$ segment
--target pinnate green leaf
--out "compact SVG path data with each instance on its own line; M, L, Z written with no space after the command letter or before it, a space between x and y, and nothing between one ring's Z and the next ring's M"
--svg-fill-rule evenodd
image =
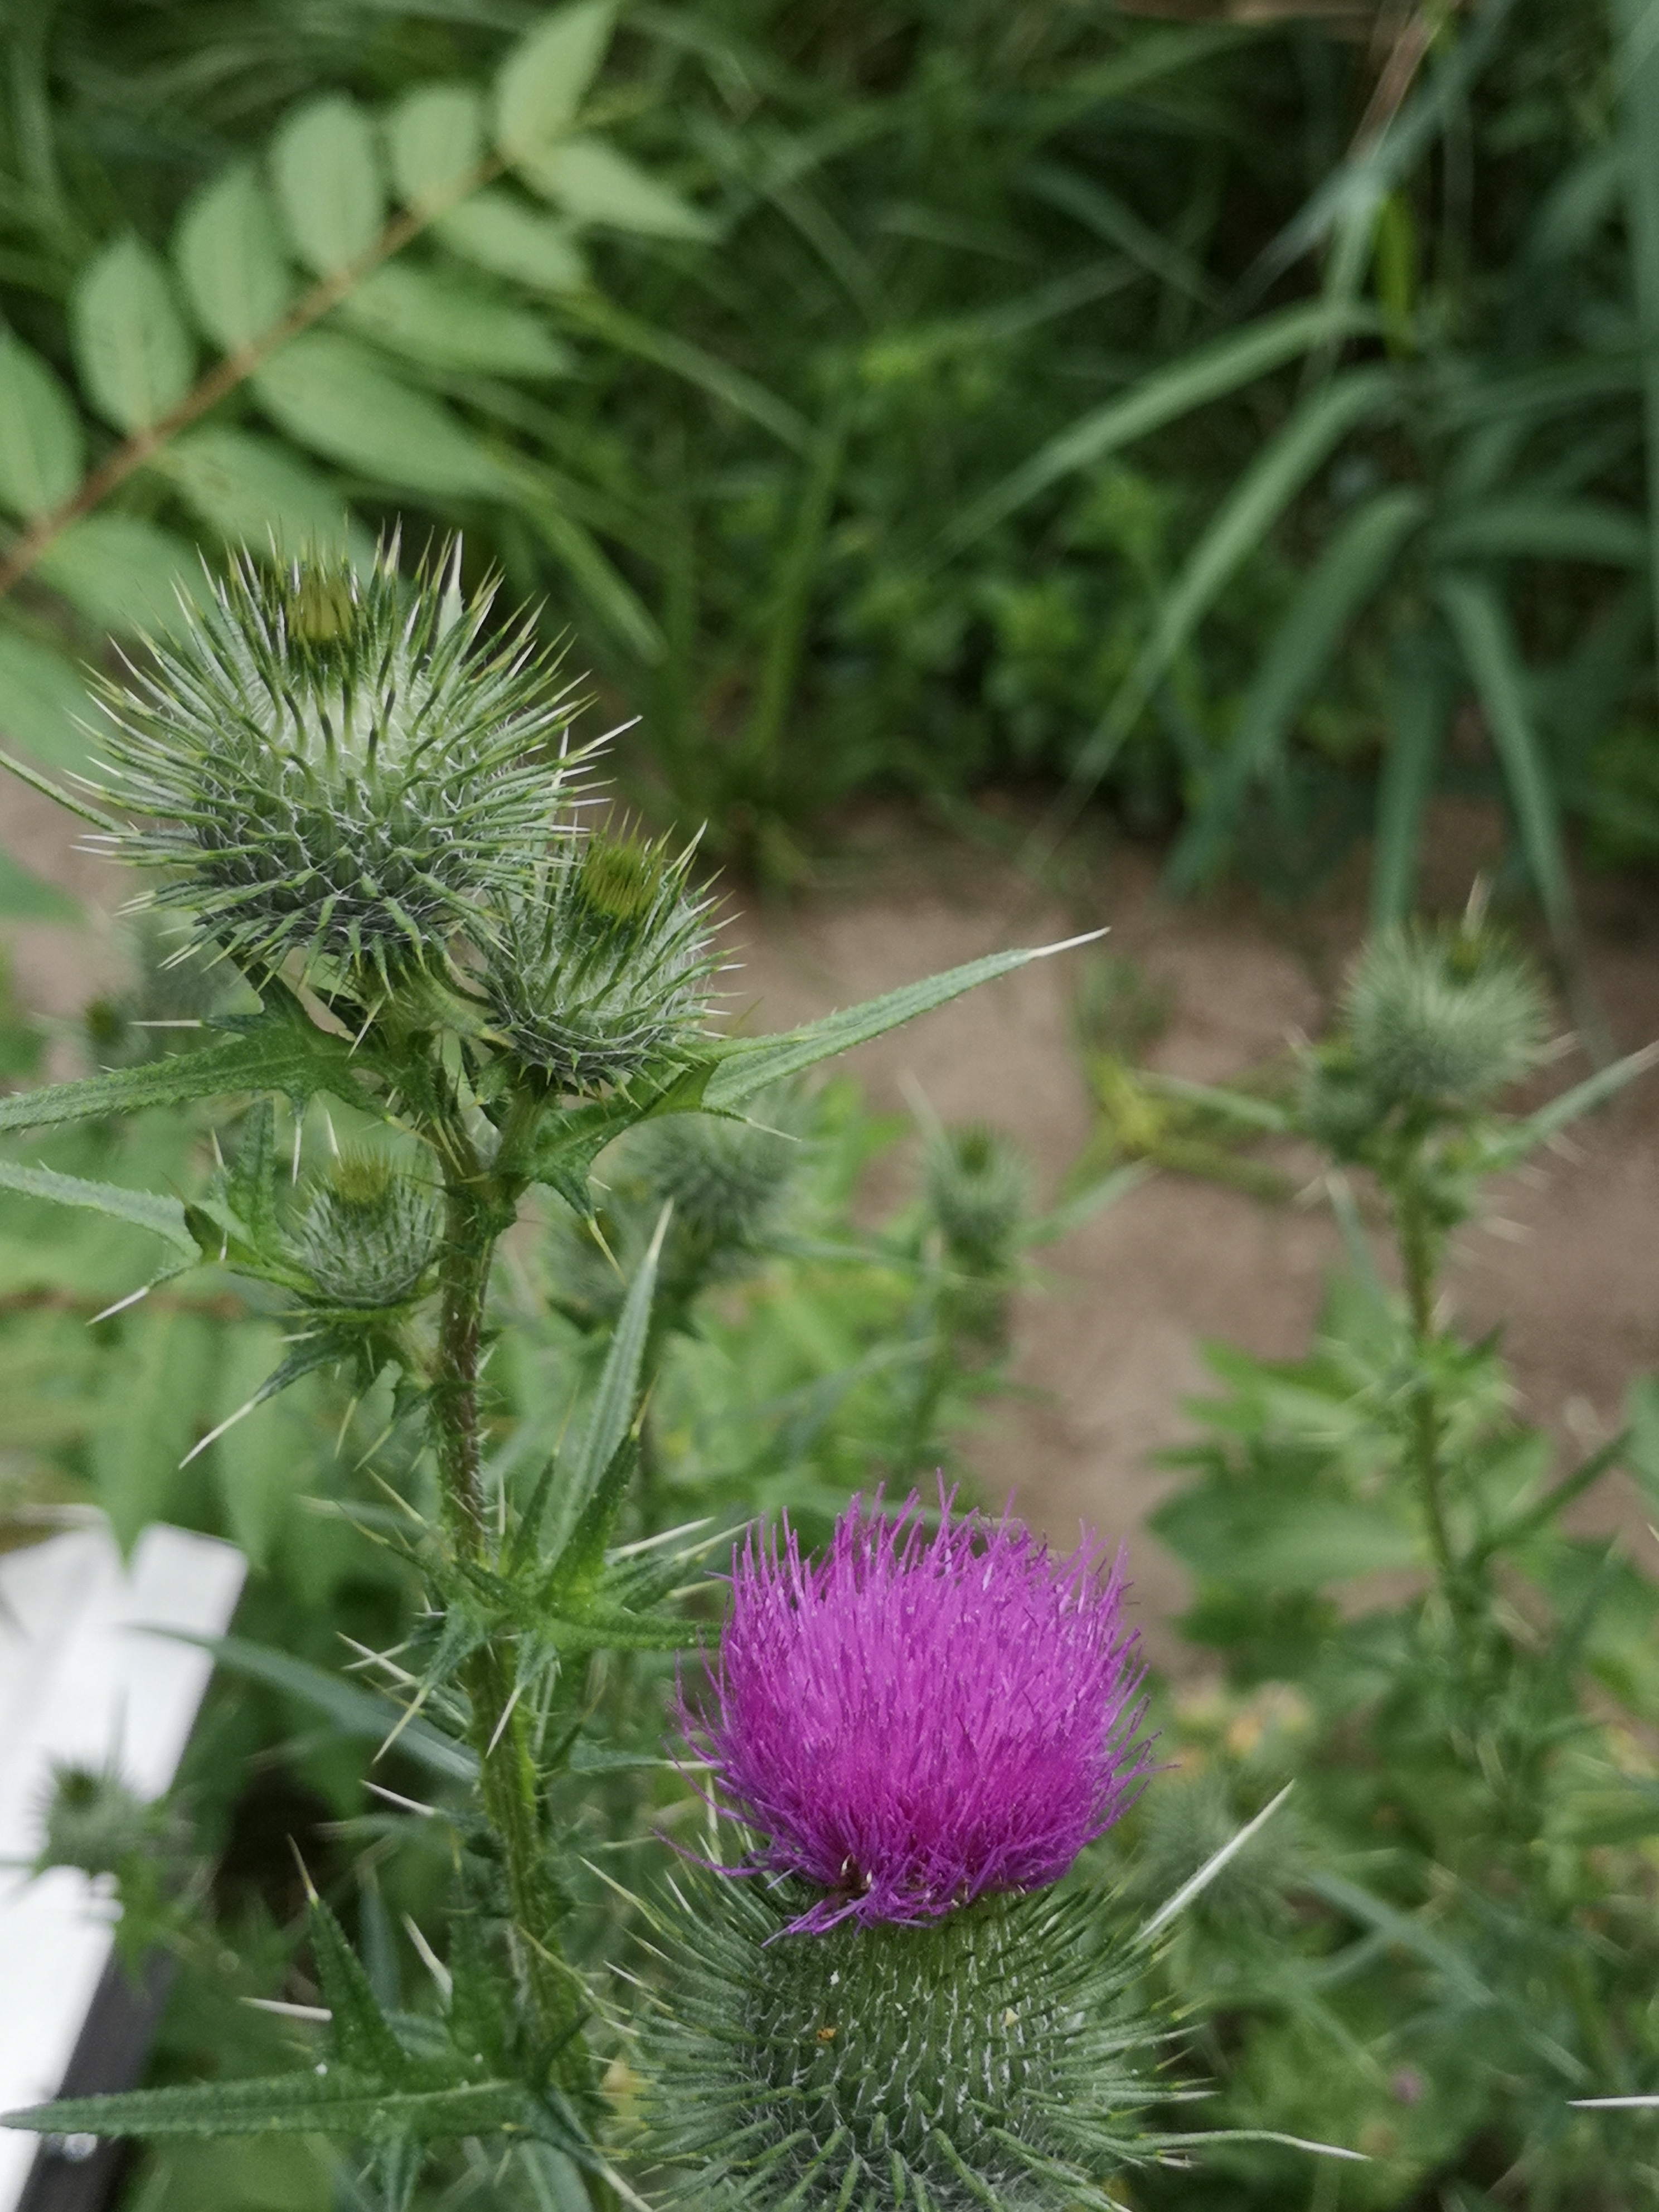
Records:
M341 317L381 346L434 368L525 378L542 378L570 373L574 358L540 315L505 298L495 288L462 276L397 260L377 270L354 289L340 309Z
M169 441L156 453L149 466L169 482L204 522L231 547L250 546L262 551L271 540L290 556L314 547L340 547L355 536L350 516L331 481L279 442L240 428L210 423ZM360 551L366 559L372 550L366 532L356 531Z
M71 332L82 384L95 410L117 428L128 434L148 428L173 409L191 388L195 367L193 342L176 304L167 269L149 247L130 236L110 244L82 272L71 297Z
M578 0L544 16L511 51L501 65L496 82L496 144L504 156L516 161L536 151L568 130L597 73L611 40L615 14L612 0Z
M599 225L646 236L703 241L714 234L714 226L707 216L602 139L586 136L565 141L520 161L521 172L536 188L553 199L575 223Z
M84 516L67 527L36 559L35 574L70 601L94 628L124 636L140 632L167 634L179 628L183 619L179 594L193 599L203 580L199 559L188 542L140 516L106 511Z
M205 187L186 207L174 235L174 256L189 304L202 331L226 352L234 352L255 341L279 320L292 301L294 284L276 211L267 190L250 166L237 164Z
M380 482L441 499L501 494L509 489L503 469L442 402L402 382L375 353L351 337L331 331L313 331L294 340L255 373L252 387L265 413L295 441L329 459Z
M84 441L81 422L62 383L45 360L11 333L0 331L0 505L14 514L32 518L58 505L76 489L83 468Z
M464 187L466 179L478 168L484 154L484 117L483 96L470 84L459 82L426 85L411 91L398 102L389 118L387 135L393 184L401 200L413 209L437 204Z
M535 212L503 191L488 189L476 193L438 218L434 230L445 246L483 270L550 295L576 290L586 283L586 266L567 223Z
M385 195L372 121L355 100L337 93L310 102L283 123L272 148L273 174L283 222L300 258L319 276L333 276L364 254L374 243L385 216Z
M88 724L94 714L90 696L76 668L59 652L17 631L0 629L0 730L39 759L59 769L84 769L88 751Z

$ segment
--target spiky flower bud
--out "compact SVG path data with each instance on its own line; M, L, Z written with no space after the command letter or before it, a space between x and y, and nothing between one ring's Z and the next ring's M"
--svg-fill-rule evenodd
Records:
M295 1249L322 1304L351 1310L369 1311L398 1306L417 1296L437 1254L441 1231L436 1206L431 1194L398 1170L383 1152L349 1150L335 1163L329 1178L315 1190L295 1231Z
M647 2046L649 2146L660 2160L693 2167L688 2197L769 2212L787 2203L1033 2207L1098 2201L1097 2179L1138 2153L1133 2115L1147 2100L1124 2055L1143 2040L1086 1899L1045 1893L1125 1808L1145 1770L1132 1638L1121 1632L1121 1572L1103 1575L1093 1545L1060 1563L1012 1522L952 1521L948 1498L933 1534L916 1522L915 1498L894 1521L850 1509L820 1567L804 1563L793 1537L737 1556L713 1716L684 1724L712 1771L714 1791L763 1838L750 1883L704 1881L678 1936L690 1968Z
M96 1769L64 1764L52 1770L51 1794L46 1804L43 1841L36 1863L37 1872L53 1867L72 1868L94 1875L118 1872L155 1839L157 1815L112 1769Z
M512 902L483 979L496 1029L524 1066L538 1071L554 1091L591 1096L623 1084L647 1069L672 1066L678 1048L700 1033L708 1009L708 980L717 962L706 922L708 903L687 890L692 848L672 857L665 841L648 842L603 830L556 853L528 895Z
M271 574L243 556L173 640L153 644L153 666L106 692L106 803L134 824L104 841L115 856L167 872L152 903L179 908L240 961L275 966L294 951L347 970L363 964L380 974L439 955L464 923L490 933L486 909L530 876L569 795L571 768L554 757L574 711L522 623L502 641L485 637L493 586L462 601L458 551L402 582L394 542L366 575L316 558Z
M705 1115L675 1115L641 1127L631 1146L631 1158L656 1202L672 1201L675 1222L704 1244L753 1249L774 1227L803 1147L788 1126L793 1102L781 1097L756 1102L754 1121Z
M1346 1024L1357 1077L1388 1103L1455 1107L1475 1106L1532 1071L1542 1057L1547 1015L1539 984L1524 962L1478 927L1455 929L1414 927L1388 932L1369 945L1353 971L1346 1000Z
M1000 1270L1009 1262L1011 1241L1029 1202L1031 1177L1029 1160L1011 1138L988 1124L971 1124L958 1128L939 1130L928 1142L926 1162L925 1200L952 1256L961 1263L987 1272Z

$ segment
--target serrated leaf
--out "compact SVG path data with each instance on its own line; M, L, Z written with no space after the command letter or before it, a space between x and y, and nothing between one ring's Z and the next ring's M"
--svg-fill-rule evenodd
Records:
M333 2055L343 2066L392 2087L403 2085L410 2070L410 2062L381 2009L364 1968L352 1951L336 1917L323 1899L313 1893L309 1899L308 1934L323 2002L331 2014L329 2038Z
M15 630L0 629L0 729L39 760L61 769L84 770L90 749L87 726L94 718L95 709L85 683L75 666L59 652Z
M76 520L40 554L33 573L70 601L95 628L125 636L138 632L165 635L179 628L183 619L179 594L194 598L202 582L201 562L184 539L138 516L104 511Z
M534 212L503 191L488 189L474 194L436 220L434 232L445 246L483 270L552 295L575 290L586 283L586 264L567 223Z
M260 337L280 319L291 303L295 287L276 208L263 183L251 167L239 163L204 188L186 207L174 234L174 256L188 302L202 331L227 353L234 353Z
M200 1257L199 1249L186 1228L184 1206L177 1198L135 1190L0 1159L0 1186L32 1197L98 1212L110 1218L150 1231L167 1242L179 1255L193 1266ZM0 1108L14 1103L9 1099L0 1102Z
M385 349L438 369L529 378L568 374L574 365L572 355L539 316L475 280L398 261L378 269L351 291L339 311L342 318Z
M471 83L460 82L422 86L403 97L388 118L387 135L394 186L403 203L413 208L428 207L463 187L468 176L477 170L484 154L484 118L483 97Z
M0 2125L43 2133L81 2133L144 2139L324 2132L375 2142L407 2137L422 2141L489 2133L526 2122L528 2102L523 2088L511 2082L464 2082L387 2093L343 2067L328 2065L320 2074L313 2070L259 2079L211 2082L71 2100L0 2115Z
M627 1291L585 1425L560 1467L566 1481L560 1504L561 1538L583 1512L607 1470L613 1469L633 1421L662 1247L670 1215L665 1207L650 1244Z
M520 172L535 188L554 200L574 223L606 227L641 235L702 241L714 235L714 227L708 216L599 137L586 137L572 139L520 159Z
M580 0L548 15L509 52L497 74L495 103L495 134L498 149L507 160L516 161L542 148L568 128L598 71L611 38L615 11L611 0Z
M149 465L168 482L203 521L229 545L265 553L272 542L290 556L319 547L337 548L357 539L354 551L365 561L373 552L367 533L353 526L349 514L331 482L276 441L240 429L211 424L170 441L158 452Z
M317 1030L296 1007L292 1012L278 1003L237 1024L237 1032L214 1044L150 1063L0 1097L0 1131L38 1128L181 1103L208 1097L264 1091L283 1093L300 1103L324 1089L347 1101L364 1097L349 1042Z
M30 872L8 852L0 848L0 919L52 921L72 924L82 919L80 905L66 893ZM0 691L0 720L4 717L4 693Z
M77 366L91 404L116 428L131 434L149 428L176 407L191 389L195 367L195 345L177 307L166 267L148 246L131 236L107 246L79 276L70 299L70 325Z
M283 122L272 147L272 173L283 225L300 259L319 276L333 276L365 254L378 237L385 216L385 195L373 124L356 102L344 94L331 93L309 103Z
M295 441L362 475L384 483L441 498L501 495L511 488L495 458L441 402L403 383L378 355L353 337L332 331L310 331L295 339L254 374L252 387L264 410Z
M878 1036L985 983L1030 963L1093 941L1102 933L1093 932L1049 945L992 955L895 990L854 1007L834 1012L794 1030L755 1040L732 1040L724 1043L698 1098L686 1102L714 1111L733 1111L773 1083L787 1079L839 1053Z
M84 434L72 401L48 363L9 331L0 333L0 505L12 514L29 519L57 507L76 490L84 465Z

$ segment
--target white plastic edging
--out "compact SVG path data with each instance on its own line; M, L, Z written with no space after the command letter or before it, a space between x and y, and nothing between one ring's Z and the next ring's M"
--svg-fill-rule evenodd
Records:
M246 1561L233 1546L161 1525L147 1529L126 1565L105 1528L76 1529L0 1557L0 1863L31 1860L40 1848L41 1823L54 1764L112 1765L142 1797L159 1796L172 1783L210 1679L212 1660L204 1651L140 1631L160 1628L215 1636L227 1628L244 1582ZM108 1906L89 1877L60 1868L35 1881L0 1866L0 2112L38 2102L56 2094L112 1947ZM34 2157L35 2137L0 2130L0 2212L14 2212Z

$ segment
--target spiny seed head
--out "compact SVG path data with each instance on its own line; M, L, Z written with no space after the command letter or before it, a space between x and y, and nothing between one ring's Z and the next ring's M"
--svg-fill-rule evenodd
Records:
M694 1876L685 1905L665 1933L676 1972L642 2046L644 2156L679 2170L677 2201L720 2212L775 2212L773 2208L844 2205L884 2212L930 2204L939 2212L1060 2212L1079 2203L1101 2204L1100 2186L1157 2150L1135 2117L1152 2097L1135 2061L1160 2039L1129 1998L1130 1973L1111 1963L1096 1900L1079 1893L992 1898L924 1926L847 1925L815 1937L787 1932L805 1897L794 1886L729 1885Z
M346 971L364 965L380 974L437 957L463 926L488 939L492 906L532 875L572 793L573 763L557 756L574 708L523 623L497 639L485 635L494 586L464 601L459 581L459 545L401 580L393 541L365 576L331 559L299 561L274 574L242 556L176 639L152 645L152 666L106 691L106 804L133 824L104 841L117 857L167 872L151 902L186 911L200 931L245 963L273 967L295 951Z
M1134 1740L1141 1715L1133 1636L1121 1628L1121 1560L1108 1571L1092 1542L1062 1561L1011 1519L953 1518L943 1492L939 1528L924 1527L915 1496L895 1518L853 1501L820 1565L804 1561L793 1530L765 1545L750 1534L732 1563L732 1601L708 1717L682 1707L681 1726L731 1814L764 1838L758 1866L808 1882L817 1893L791 1927L811 1933L843 1923L935 1920L987 1895L1054 1883L1133 1800L1150 1753Z
M646 1069L672 1066L679 1050L702 1032L709 1002L708 981L718 960L706 922L708 905L687 890L692 848L672 858L665 841L649 844L603 830L554 852L528 895L509 902L500 937L486 963L483 983L498 1032L520 1061L558 1091L591 1096L625 1084Z
M1029 1159L1012 1139L988 1124L972 1124L935 1132L927 1148L925 1187L927 1204L954 1256L981 1269L1006 1264L1010 1243L1029 1202L1031 1177Z
M1416 927L1388 932L1369 945L1355 967L1346 999L1346 1024L1356 1073L1387 1102L1462 1107L1476 1105L1531 1072L1543 1056L1547 1015L1542 993L1528 964L1483 929Z
M329 1177L314 1190L295 1231L295 1254L311 1279L319 1302L331 1307L368 1311L399 1306L417 1297L439 1249L439 1219L434 1198L380 1151L348 1149L335 1164Z

